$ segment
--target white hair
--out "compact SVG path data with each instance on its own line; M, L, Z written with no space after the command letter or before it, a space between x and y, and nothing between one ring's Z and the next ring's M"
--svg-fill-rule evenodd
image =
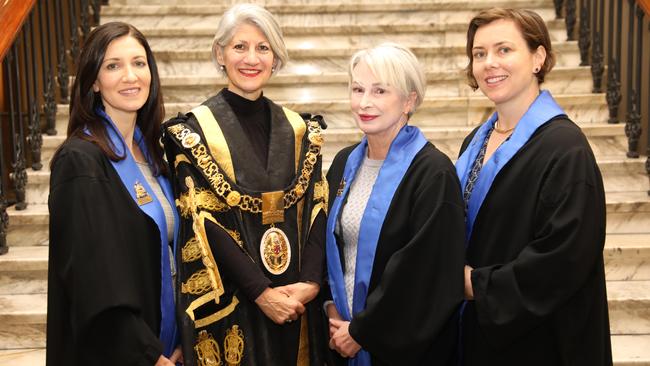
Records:
M358 63L362 61L366 63L372 72L382 83L396 88L403 96L407 97L414 91L416 95L416 100L413 107L413 110L409 112L409 117L422 102L425 95L426 87L426 79L421 65L414 54L408 48L395 43L383 43L375 47L361 50L355 53L350 60L349 68L350 86L353 78L353 72Z
M224 48L231 42L237 29L241 24L246 23L256 26L265 36L268 40L275 59L275 64L274 68L277 73L288 61L289 57L283 38L281 29L276 19L270 12L260 5L247 3L232 6L223 14L214 37L212 47L212 60L219 69L221 65L217 62L217 51L219 50L223 52Z

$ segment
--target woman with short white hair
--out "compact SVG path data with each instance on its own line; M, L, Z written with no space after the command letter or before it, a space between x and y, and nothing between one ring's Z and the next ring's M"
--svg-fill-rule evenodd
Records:
M263 86L288 60L280 28L272 14L258 4L239 4L227 10L220 21L213 45L213 59L228 82L228 86L185 115L165 123L165 141L167 158L173 168L173 182L181 215L180 246L177 251L181 326L186 365L322 365L324 333L322 312L314 300L324 276L325 183L321 171L320 120L304 119L297 113L277 105L262 95Z
M354 119L364 135L360 143L346 148L337 154L328 173L330 210L326 235L327 264L332 301L325 304L330 324L330 347L348 359L348 365L444 365L452 361L457 332L454 313L462 301L464 222L460 185L451 161L428 141L417 127L408 125L409 119L424 98L426 82L421 66L411 51L397 44L383 44L376 47L360 51L352 57L349 70L351 110Z

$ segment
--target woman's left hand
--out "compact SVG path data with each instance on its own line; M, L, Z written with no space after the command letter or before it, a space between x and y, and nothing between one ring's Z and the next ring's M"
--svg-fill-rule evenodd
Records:
M355 356L361 349L361 347L352 337L349 333L349 321L338 320L330 318L329 320L331 324L338 329L331 338L329 344L330 348L338 352L341 356L350 358Z
M305 305L315 298L319 291L320 287L317 283L311 282L298 282L293 284L277 287L275 289L299 301L304 305Z

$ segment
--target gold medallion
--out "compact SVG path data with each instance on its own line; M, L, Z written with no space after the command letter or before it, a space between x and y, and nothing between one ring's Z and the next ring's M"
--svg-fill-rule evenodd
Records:
M184 148L192 148L197 145L200 141L200 136L196 133L189 133L182 138L181 144L182 144Z
M262 224L265 225L282 222L284 221L284 191L276 191L274 192L266 192L262 193Z
M138 205L143 205L152 202L153 200L144 187L139 181L135 181L134 188Z
M212 336L204 330L199 332L197 343L194 347L197 354L197 358L200 366L214 366L222 364L221 360L221 356L219 346Z
M239 192L235 191L231 191L227 196L226 199L228 205L232 207L237 206L239 203L241 199L241 196Z
M233 325L232 328L226 331L226 335L224 339L224 356L227 366L233 366L238 365L241 363L243 355L244 343L243 332L240 330L238 325Z
M271 227L263 234L260 245L261 260L268 272L275 275L279 275L283 273L288 269L291 258L291 249L289 241L285 233L281 230L275 227Z

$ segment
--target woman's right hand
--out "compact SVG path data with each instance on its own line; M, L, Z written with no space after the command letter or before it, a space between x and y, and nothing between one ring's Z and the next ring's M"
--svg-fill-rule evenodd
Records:
M305 308L301 302L278 291L272 288L267 288L258 297L255 302L265 315L277 324L282 324L297 320L300 315L305 311Z
M158 360L155 364L154 366L174 366L176 365L169 360L169 359L162 355L161 355Z
M336 308L335 304L333 302L328 304L327 305L326 310L328 318L331 319L339 320L343 320L342 316L340 314ZM329 337L331 338L338 329L338 327L337 327L330 322L329 323Z

